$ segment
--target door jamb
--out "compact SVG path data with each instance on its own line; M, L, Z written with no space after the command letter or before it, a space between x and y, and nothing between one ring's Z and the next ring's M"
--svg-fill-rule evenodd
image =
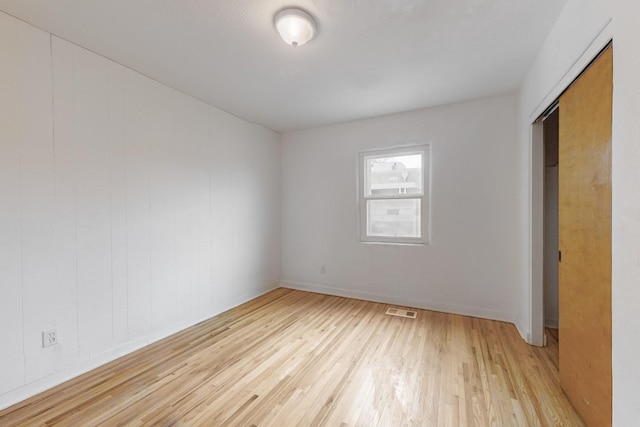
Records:
M531 191L530 195L531 211L530 231L531 245L531 277L530 300L532 305L531 316L531 333L529 343L538 346L544 346L544 285L543 281L544 253L544 147L543 120L539 119L531 125L531 151L530 155L531 161Z
M541 148L544 155L543 144L542 123L538 121L548 109L593 60L613 39L613 31L611 19L609 20L592 42L587 46L579 57L561 78L553 88L530 115L529 156L529 287L529 325L530 331L527 335L526 340L530 345L544 345L543 254L543 214L544 203L543 194L544 176L543 163L539 169L534 156ZM534 180L537 167L542 179ZM544 163L544 156L540 160Z

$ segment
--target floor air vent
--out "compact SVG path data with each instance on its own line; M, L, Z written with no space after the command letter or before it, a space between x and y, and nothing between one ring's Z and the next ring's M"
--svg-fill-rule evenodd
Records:
M415 319L417 315L417 312L415 311L398 308L389 308L386 310L386 314L396 316L408 318Z

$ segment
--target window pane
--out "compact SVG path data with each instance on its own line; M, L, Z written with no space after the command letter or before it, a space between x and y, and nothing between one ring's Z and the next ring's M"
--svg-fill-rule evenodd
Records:
M370 157L365 159L366 175L366 185L365 192L366 196L388 196L412 194L422 194L422 154L412 154L410 155L404 155L384 157Z
M390 199L385 200L367 200L367 233L369 236L392 237L402 237L421 238L420 219L420 199L402 199L398 200Z

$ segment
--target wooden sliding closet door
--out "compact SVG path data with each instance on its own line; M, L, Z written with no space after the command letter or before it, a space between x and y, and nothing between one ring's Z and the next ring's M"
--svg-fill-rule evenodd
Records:
M612 390L611 357L611 138L612 104L612 60L613 50L610 46L560 98L559 161L559 245L561 253L559 268L559 300L560 378L562 387L577 410L590 427L611 426L611 394Z

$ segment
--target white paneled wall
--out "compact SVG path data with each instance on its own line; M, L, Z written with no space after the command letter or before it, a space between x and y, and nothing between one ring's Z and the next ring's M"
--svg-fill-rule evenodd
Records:
M20 386L33 375L43 375L52 370L56 354L36 355L32 350L38 343L38 324L51 326L53 316L48 304L41 304L42 308L34 311L35 303L40 297L44 301L50 301L58 295L50 281L54 273L53 252L53 149L51 99L51 67L48 35L0 13L0 283L0 340L2 347L0 354L0 394ZM35 342L24 339L25 335L33 332ZM37 282L48 282L37 290Z
M0 13L0 312L0 408L256 296L278 285L280 274L280 142L277 134L232 116L164 86L115 63ZM41 331L56 327L60 344L42 349Z

